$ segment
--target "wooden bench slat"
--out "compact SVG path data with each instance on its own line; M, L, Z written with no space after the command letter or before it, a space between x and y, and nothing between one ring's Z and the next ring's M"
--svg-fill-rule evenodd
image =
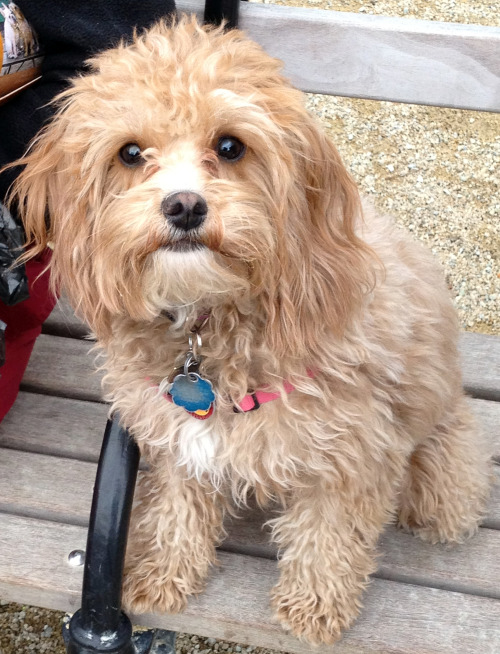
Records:
M494 460L500 464L500 402L494 402L485 400L469 399L470 406L483 432L485 437L490 445Z
M45 322L43 326L43 332L47 334L81 339L86 337L90 334L90 329L86 324L76 317L71 306L65 297L61 297L58 301L51 314Z
M497 600L374 579L363 599L363 606L360 618L337 645L313 648L284 634L279 625L270 622L269 593L277 578L276 563L265 560L220 553L221 568L213 573L205 593L190 602L184 614L155 616L149 615L138 616L137 621L147 626L156 626L202 634L211 633L216 637L247 642L265 647L272 647L298 654L369 654L414 654L416 643L420 651L436 654L463 652L470 654L496 653L500 644L500 630L498 618L499 605Z
M240 552L270 558L274 556L274 550L270 548L263 521L262 512L258 509L245 511L244 520L236 519L228 520L226 525L227 535L225 546L229 551ZM495 480L487 508L487 515L482 523L485 528L500 531L500 467L495 466L494 474ZM267 515L267 519L273 516Z
M39 520L0 513L0 597L5 600L53 609L74 612L80 606L82 577L83 568L75 568L68 565L67 560L69 553L76 549L86 550L87 531L85 527Z
M490 503L489 517L483 522L492 528L481 528L476 536L462 544L454 546L442 545L428 545L412 535L398 530L393 526L388 526L380 540L378 549L381 554L376 577L461 592L483 595L500 599L500 562L498 558L500 543L500 470L497 470L497 480ZM254 508L243 513L239 519L229 519L226 523L227 536L222 546L223 550L274 559L276 555L276 546L270 542L268 530L263 523L273 515Z
M0 425L0 446L37 453L88 461L96 463L98 460L108 413L108 406L104 404L36 394L21 391L14 405Z
M3 449L0 456L0 512L84 526L87 526L96 469L95 464L43 455ZM481 529L477 537L458 547L451 549L440 546L429 546L409 535L390 527L380 543L380 550L383 554L379 576L393 580L398 580L500 598L500 531ZM257 554L269 558L276 557L276 547L269 542L267 533L261 526L267 515L259 511L242 513L244 519L230 521L228 528L228 538L221 548L234 552ZM497 502L495 518L500 521L500 503Z
M94 344L85 341L42 334L37 341L29 364L23 379L23 389L77 399L99 401L101 397L100 385L102 374L93 370L94 356L90 351ZM460 349L463 361L464 388L475 396L486 399L500 401L500 339L492 336L469 333L464 333L460 342Z
M435 654L455 654L462 651L471 654L497 654L500 644L499 600L375 579L365 594L362 615L337 646L314 648L318 654L389 654L411 654L417 642L420 649ZM147 615L136 617L136 623L276 648L296 654L310 654L311 647L287 635L270 617L269 592L277 577L277 567L274 561L221 552L219 556L221 566L213 570L205 592L190 601L185 612L179 615ZM7 600L34 604L54 609L74 611L79 603L82 569L69 567L66 561L70 550L85 548L85 528L0 514L0 595Z
M0 431L0 449L2 456L0 460L0 470L3 478L0 479L0 507L10 506L9 511L17 511L21 514L26 514L30 506L34 507L33 512L38 517L47 518L48 514L37 512L45 510L63 520L65 515L73 515L76 524L86 524L90 503L90 495L95 475L95 463L42 454L20 451L13 449L2 448L3 437ZM486 527L500 530L500 466L495 466L496 477L488 507L488 514L484 521ZM79 495L79 501L70 508L67 505L68 496ZM259 551L258 555L269 556Z
M462 361L464 386L468 392L474 396L499 402L500 398L500 337L469 332L465 332L461 334L460 345L460 350Z
M485 527L493 529L500 530L500 465L494 465L494 473L495 479L490 498L489 499L487 507L487 514L482 523Z
M390 101L500 112L500 28L399 18L265 4L241 3L239 26L265 48L268 53L285 62L285 74L297 88L310 92ZM181 0L177 7L182 11L201 14L202 0Z
M500 562L499 558L500 534L499 530L481 528L476 535L465 543L456 546L434 545L422 542L413 535L390 528L382 536L379 543L379 550L382 555L376 576L380 578L478 595L482 595L500 600Z
M89 518L91 500L96 471L96 464L39 454L29 453L6 449L0 449L0 511L54 521L86 526Z
M94 347L92 343L69 338L41 334L37 340L30 361L23 377L22 389L76 399L91 401L101 401L101 385L102 373L95 372L94 363L94 355L89 351Z
M101 403L67 399L55 396L49 396L21 391L14 406L0 424L0 446L94 462L98 460L99 453L109 408ZM491 444L495 459L500 462L500 403L471 399L470 404Z
M269 545L268 530L263 523L273 516L268 512L264 514L256 508L246 510L242 519L227 519L226 524L227 537L224 543L224 548L230 551L268 558L273 558L276 553L273 545ZM500 531L500 467L495 466L494 472L495 480L487 508L487 514L482 523L484 528ZM420 547L421 541L399 531L397 536L389 536L396 539L400 537L409 538L416 548ZM398 546L404 549L409 545L401 542ZM437 553L439 549L434 550L430 545L432 552ZM422 562L422 569L425 570L425 562Z
M426 544L414 536L398 530L393 526L388 526L380 540L378 548L380 555L378 569L374 577L461 592L466 592L500 599L500 563L497 558L500 544L499 521L494 529L481 528L477 535L463 544L455 546ZM256 508L242 513L241 518L226 521L227 538L221 546L225 551L267 558L276 558L276 547L269 539L269 530L263 522L273 516ZM500 496L500 475L495 491Z

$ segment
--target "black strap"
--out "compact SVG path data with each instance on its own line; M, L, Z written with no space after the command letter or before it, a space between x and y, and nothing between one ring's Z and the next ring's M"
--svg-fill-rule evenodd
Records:
M216 25L220 25L224 19L225 20L227 29L230 29L238 27L239 10L239 0L206 0L205 5L204 19L205 23L210 23Z

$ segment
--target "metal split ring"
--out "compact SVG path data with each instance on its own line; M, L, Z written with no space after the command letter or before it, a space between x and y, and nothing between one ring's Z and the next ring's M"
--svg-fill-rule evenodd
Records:
M184 362L183 368L183 372L185 376L189 377L189 379L193 380L193 374L189 369L191 366L199 364L199 362L195 357L192 352L188 352L188 353Z
M202 339L199 332L191 332L188 337L189 349L193 356L194 360L198 361L198 353L202 346ZM194 340L193 336L197 337Z

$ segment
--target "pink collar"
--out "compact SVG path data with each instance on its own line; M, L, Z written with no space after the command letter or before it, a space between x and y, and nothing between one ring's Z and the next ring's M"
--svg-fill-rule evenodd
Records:
M233 410L237 413L245 413L258 409L261 405L281 398L281 394L277 392L257 391L255 393L246 395L241 401L238 406L234 406ZM292 393L295 389L293 385L285 381L283 385L284 391L288 394Z

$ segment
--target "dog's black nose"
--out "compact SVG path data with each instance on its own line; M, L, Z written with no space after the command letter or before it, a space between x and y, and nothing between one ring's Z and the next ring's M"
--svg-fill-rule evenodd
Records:
M189 231L198 227L202 224L206 217L208 210L207 204L203 197L194 192L186 191L172 193L162 200L161 208L164 215L172 225L185 231Z

